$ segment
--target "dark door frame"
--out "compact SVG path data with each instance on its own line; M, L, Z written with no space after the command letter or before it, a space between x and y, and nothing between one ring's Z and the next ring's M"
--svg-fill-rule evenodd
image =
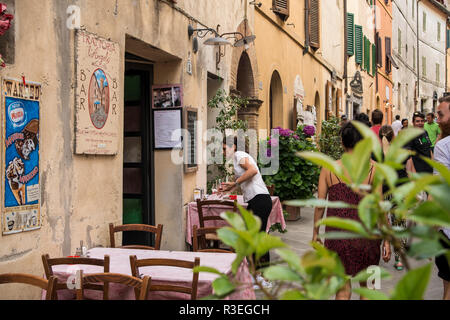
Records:
M125 62L125 76L130 75L139 75L142 77L141 86L141 102L140 100L142 114L141 118L142 156L141 163L135 163L123 164L123 168L141 168L143 175L143 193L142 197L131 194L123 194L123 198L137 198L142 199L142 218L143 224L155 225L155 196L154 192L155 188L154 173L153 131L153 122L151 108L152 96L151 89L153 82L153 64L147 63ZM154 245L154 236L145 232L129 232L123 239L123 245L131 243L137 243L145 245ZM124 101L124 113L128 104L136 104L136 102L128 102ZM124 130L124 138L128 135ZM127 136L133 136L132 133Z

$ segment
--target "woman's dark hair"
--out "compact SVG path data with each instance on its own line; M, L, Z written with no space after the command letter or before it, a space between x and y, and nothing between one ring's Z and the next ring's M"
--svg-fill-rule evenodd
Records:
M366 126L370 127L373 125L370 122L368 115L364 113L360 113L356 115L355 120L365 124Z
M249 147L249 142L246 136L245 139L245 143L244 150L238 148L238 137L236 136L228 136L223 138L223 144L227 145L230 149L231 148L234 146L236 147L235 150L238 151L243 151L248 153Z
M403 120L402 118L401 124L402 122L402 126L404 122L409 120L406 118L404 118Z
M391 126L389 125L383 125L380 129L379 134L379 138L382 139L384 138L385 136L389 143L392 142L393 139L395 135L393 130Z
M346 149L353 149L358 142L362 140L363 137L353 124L349 122L342 127L340 132L342 141L343 144Z
M230 148L234 147L233 146L233 144L236 148L237 151L237 136L227 136L223 138L223 144L227 145Z

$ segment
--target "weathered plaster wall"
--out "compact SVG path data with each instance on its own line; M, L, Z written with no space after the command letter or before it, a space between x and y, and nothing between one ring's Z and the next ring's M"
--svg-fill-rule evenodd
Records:
M11 272L24 272L43 276L41 254L48 253L52 256L72 255L82 239L89 247L109 245L108 223L122 223L122 183L123 141L120 141L118 156L79 156L73 154L74 132L74 32L66 27L67 14L66 10L69 5L80 6L82 28L119 43L121 51L119 91L123 92L126 39L131 36L147 44L150 51L142 52L152 58L151 48L158 48L157 60L155 66L155 83L183 83L185 104L199 108L199 115L206 127L207 71L218 73L227 83L232 50L227 51L219 72L215 67L215 48L199 45L199 53L192 55L192 44L187 35L187 27L190 22L201 29L188 16L194 17L207 26L215 28L220 23L222 32L234 31L244 18L245 1L202 1L190 0L182 1L177 11L163 1L149 0L101 0L45 0L41 1L25 0L16 0L15 20L16 46L15 63L2 70L0 75L18 78L24 74L28 80L42 82L40 167L42 215L43 224L41 230L9 236L0 237L0 273ZM155 156L155 191L156 223L164 224L162 250L185 250L185 213L183 205L192 199L193 189L197 186L206 186L206 168L201 166L197 174L184 175L182 166L171 163L169 151L156 151ZM20 290L20 285L0 289L0 299L15 298L39 298L39 290ZM193 75L185 73L185 62L190 52L192 57ZM123 122L123 96L119 98L120 121Z

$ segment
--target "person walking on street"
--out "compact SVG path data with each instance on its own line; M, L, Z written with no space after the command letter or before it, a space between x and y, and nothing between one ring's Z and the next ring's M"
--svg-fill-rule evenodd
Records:
M417 153L408 160L407 169L408 171L422 173L420 172L429 173L433 173L433 169L430 165L419 157L422 156L432 159L433 155L432 150L432 144L430 139L426 131L424 130L422 135L414 139L405 145L405 149L408 149ZM413 115L413 126L420 129L424 129L425 117L423 113L419 112L415 112Z
M439 100L439 105L437 109L438 119L438 124L441 130L441 139L436 143L434 156L434 160L440 163L450 169L450 96L445 96ZM439 271L438 275L443 281L444 290L443 299L446 300L450 300L450 270L448 261L446 255L442 255L435 258L435 263ZM442 228L440 231L442 237L441 244L445 249L450 249L449 242L450 244L450 228ZM435 169L434 174L439 174Z
M407 129L409 125L409 123L408 119L404 118L406 119L402 119L402 126L401 130Z
M389 147L395 137L393 128L389 125L385 125L381 127L379 133L379 137L382 141L382 148L384 157L387 154ZM407 224L406 220L398 217L391 213L390 216L391 226L399 227L403 229L407 229ZM398 180L397 187L403 184L407 181L408 175L405 168L406 161L405 162L403 168L397 170ZM395 261L394 268L398 270L403 270L403 265L401 261L399 251L394 248ZM405 249L407 245L407 239L402 237L401 244L402 249ZM387 185L383 185L383 194L385 194L389 191L389 187ZM392 195L388 195L388 199L392 197Z
M424 128L428 135L432 144L432 152L434 148L438 138L441 132L440 133L439 125L434 121L435 117L433 113L428 113L427 116L427 121L424 125Z
M383 120L383 114L381 110L380 110L377 109L372 112L372 121L373 127L372 125L371 129L377 136L379 135L379 131L381 127Z
M324 244L326 248L337 253L345 268L346 274L353 276L373 265L378 265L381 257L381 240L357 239L326 239ZM318 198L333 201L342 201L357 206L364 196L355 192L327 169L323 167L320 174L318 189ZM347 153L351 153L358 142L363 139L361 135L350 121L341 130L341 137L344 148ZM360 221L357 209L341 209L327 208L327 217L336 217ZM319 238L319 228L315 224L322 219L326 209L317 207L314 214L313 241L321 242ZM349 281L336 295L336 300L349 300L351 297L351 284ZM383 247L383 261L388 262L391 256L391 250L389 242L384 242ZM375 170L374 161L369 160L371 165L369 174L364 183L365 184L372 184L375 176ZM343 230L327 227L325 233ZM341 159L337 162L341 165ZM365 286L364 282L359 285Z
M400 120L400 115L396 115L396 119L392 124L392 128L394 132L394 135L397 136L399 132L402 128L402 122Z

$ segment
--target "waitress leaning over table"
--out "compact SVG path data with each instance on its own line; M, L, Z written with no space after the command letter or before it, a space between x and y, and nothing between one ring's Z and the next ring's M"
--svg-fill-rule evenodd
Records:
M244 202L248 203L247 210L251 211L261 219L261 231L265 231L269 216L272 210L272 199L260 172L256 162L249 154L243 151L237 151L237 137L228 137L223 140L223 151L227 159L233 158L235 181L233 182L222 183L221 192L231 192L240 187L242 191L244 199ZM270 259L269 253L260 259L260 263L268 263Z

